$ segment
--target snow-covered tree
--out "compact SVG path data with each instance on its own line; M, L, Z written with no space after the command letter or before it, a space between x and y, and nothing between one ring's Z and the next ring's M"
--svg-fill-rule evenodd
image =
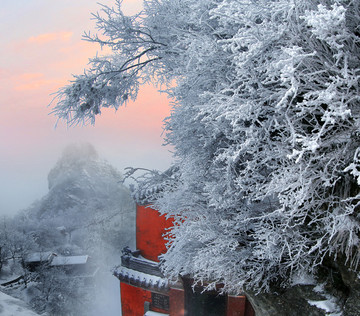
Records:
M0 231L0 272L1 272L4 265L7 262L8 258L8 248L7 237L6 232L5 219L3 219L2 228Z
M70 277L63 268L42 266L32 275L33 280L32 297L30 304L37 312L42 313L46 312L51 315L67 316L78 315L84 315L89 313L89 301L86 292L83 279Z
M144 0L144 11L134 16L125 16L121 10L121 1L116 2L116 8L103 7L101 14L95 14L100 35L86 34L85 39L112 48L112 55L92 58L90 68L59 92L54 114L72 124L93 121L103 107L118 107L136 97L140 85L149 80L157 84L173 99L172 113L166 122L167 142L174 147L174 174L161 176L160 190L154 190L153 202L160 211L176 218L176 224L171 232L172 240L164 260L164 270L170 277L189 274L197 280L211 280L223 283L226 291L239 291L245 288L267 290L272 283L290 285L293 276L305 273L315 274L325 258L333 260L344 259L349 267L357 270L359 262L360 109L359 105L360 45L360 1L351 0Z
M15 220L9 217L4 217L1 219L0 230L0 274L3 265L8 264L11 259L11 264L12 268L16 268L14 266L16 261L23 263L26 257L29 253L35 249L35 243L31 236L28 236L25 231L23 225L24 223Z

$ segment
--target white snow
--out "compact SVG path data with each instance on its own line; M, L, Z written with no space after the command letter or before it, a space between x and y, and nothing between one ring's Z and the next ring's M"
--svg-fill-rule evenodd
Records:
M143 315L146 316L169 316L169 314L165 314L157 312L152 311L148 311Z
M327 316L339 316L342 314L340 313L334 312L338 310L338 305L334 302L331 300L326 300L316 301L308 300L308 303L311 305L315 306L320 309L325 310Z
M293 275L291 284L292 286L299 285L312 285L316 283L316 282L313 276L308 273L304 272L300 274Z
M316 307L325 311L327 316L340 316L342 315L341 310L342 309L338 306L336 298L329 294L325 292L324 285L325 284L319 284L313 288L313 291L317 293L322 294L327 299L321 300L316 300L318 301L312 300L307 300L310 305L316 306Z
M46 261L50 260L51 256L56 255L52 252L48 251L44 252L37 252L29 254L26 258L26 262L30 263L31 262L35 262Z
M27 307L26 303L18 299L12 297L4 293L0 292L0 315L3 316L37 316L39 315L32 311Z
M158 285L159 287L163 286L167 286L168 282L168 280L160 277L130 269L123 267L117 269L117 274L127 275L132 279L142 281L147 285Z
M84 255L82 256L60 256L54 257L51 263L51 266L71 265L73 265L86 264L88 259L88 255Z

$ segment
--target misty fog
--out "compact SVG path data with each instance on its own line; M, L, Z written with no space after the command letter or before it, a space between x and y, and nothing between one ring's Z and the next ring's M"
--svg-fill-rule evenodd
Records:
M23 211L12 217L3 217L0 224L3 228L0 234L0 285L22 276L21 280L9 286L3 286L1 290L26 302L32 309L40 314L44 312L59 315L121 315L119 283L110 270L120 263L121 250L126 246L134 247L135 237L135 205L128 189L122 184L123 175L107 162L101 159L93 146L87 143L68 145L48 176L48 193ZM62 258L69 260L76 258L86 258L84 265L86 272L73 273L71 265L54 265ZM31 257L40 254L51 254L51 259L31 272L28 265Z

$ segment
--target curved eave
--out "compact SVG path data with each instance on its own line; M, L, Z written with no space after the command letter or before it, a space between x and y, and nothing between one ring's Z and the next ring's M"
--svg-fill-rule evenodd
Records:
M167 292L169 289L169 283L167 279L157 276L141 272L121 266L114 271L114 275L122 282L129 284L133 286L140 287L146 289L153 290L161 292Z

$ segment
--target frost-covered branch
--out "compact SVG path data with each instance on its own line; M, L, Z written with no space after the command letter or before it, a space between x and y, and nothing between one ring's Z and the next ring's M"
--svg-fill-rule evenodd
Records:
M360 117L359 102L360 60L360 14L358 0L323 1L283 0L268 1L146 0L142 14L128 18L118 10L105 8L105 18L95 15L104 38L94 37L88 39L111 47L114 55L95 59L91 69L62 91L55 113L71 122L87 119L93 120L102 107L112 106L116 108L130 98L135 98L140 84L149 80L172 85L166 90L173 99L172 113L165 123L166 142L174 146L175 172L170 177L156 172L142 182L148 193L147 199L161 212L175 217L175 225L169 235L172 239L164 259L163 270L169 277L191 274L196 280L224 283L224 291L240 291L247 288L265 292L273 281L284 286L290 285L291 276L306 273L314 274L326 259L344 258L352 269L358 269L360 255L359 232Z

